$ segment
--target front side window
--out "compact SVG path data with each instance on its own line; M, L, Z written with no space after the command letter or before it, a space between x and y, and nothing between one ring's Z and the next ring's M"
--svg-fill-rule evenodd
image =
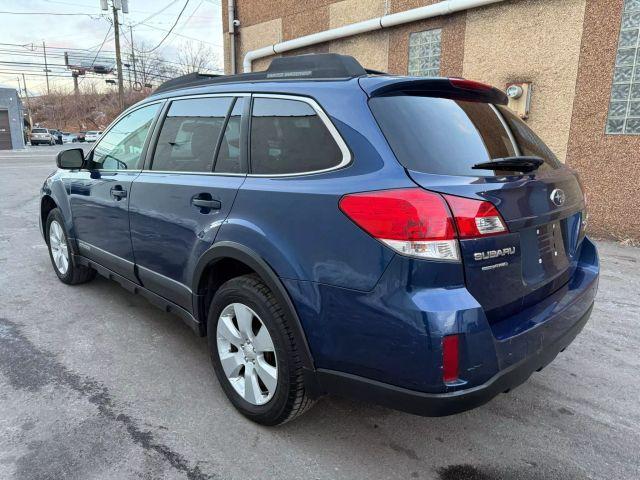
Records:
M441 39L441 29L435 29L426 31L410 33L409 41L409 51L408 74L414 76L436 77L440 75Z
M215 151L224 122L234 97L206 97L173 101L162 126L155 152L151 169L161 171L206 172L211 172L213 167Z
M606 128L606 134L640 134L640 0L625 0L618 46Z
M153 104L135 110L120 119L100 140L96 146L89 160L89 168L101 170L133 170L140 169L142 165L142 154L146 139L160 104Z
M276 98L254 98L251 125L251 166L253 174L289 174L310 172L328 169L339 165L342 161L342 153L328 129L316 112L308 103L302 101Z

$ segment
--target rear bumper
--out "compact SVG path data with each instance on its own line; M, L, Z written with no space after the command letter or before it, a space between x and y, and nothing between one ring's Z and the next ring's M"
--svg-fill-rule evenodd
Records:
M317 377L315 385L319 393L332 393L354 397L421 415L446 415L473 408L522 383L535 371L546 365L576 337L590 316L598 286L599 264L596 246L586 237L581 247L577 264L569 282L544 300L496 323L490 323L480 305L465 287L439 288L444 274L432 275L432 264L395 257L375 289L365 292L289 280L284 282L296 306L314 358ZM460 335L460 375L457 384L445 384L442 379L442 337L454 334ZM420 279L434 280L432 285L419 284Z
M322 391L375 403L406 412L426 416L444 416L459 413L485 404L500 393L508 391L518 386L527 380L533 372L541 370L571 343L584 327L590 316L593 306L593 303L577 322L562 335L536 353L501 371L483 384L471 388L445 393L425 393L407 389L346 373L320 369L316 373L318 383Z

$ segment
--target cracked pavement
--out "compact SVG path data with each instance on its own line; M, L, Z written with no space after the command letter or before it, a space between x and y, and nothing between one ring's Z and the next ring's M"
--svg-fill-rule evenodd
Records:
M600 289L592 318L576 341L550 365L519 388L471 412L444 418L423 418L340 398L323 398L302 418L278 428L264 428L246 420L227 402L210 366L205 339L196 337L179 319L160 311L141 298L100 277L86 285L71 287L57 281L38 227L38 190L45 176L54 169L54 154L60 147L41 147L19 152L0 152L0 389L0 480L81 479L364 479L419 478L449 480L640 479L640 383L637 379L640 362L640 249L599 241L602 266Z

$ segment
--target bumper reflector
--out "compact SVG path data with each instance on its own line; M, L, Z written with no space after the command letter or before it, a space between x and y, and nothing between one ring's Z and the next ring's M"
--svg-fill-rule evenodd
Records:
M442 346L443 356L443 383L449 383L457 381L459 377L459 335L450 335L444 337Z

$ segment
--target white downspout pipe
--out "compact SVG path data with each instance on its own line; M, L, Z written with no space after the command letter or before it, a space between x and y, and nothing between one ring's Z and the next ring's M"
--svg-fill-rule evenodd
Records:
M230 59L231 75L236 74L236 50L235 31L236 27L235 10L235 0L227 0L228 12L228 22L229 44Z
M324 31L282 42L247 52L244 57L243 64L243 72L252 72L252 61L276 54L334 40L352 36L362 33L373 31L443 15L448 15L456 12L500 2L505 0L446 0L438 3L405 11L387 15Z

